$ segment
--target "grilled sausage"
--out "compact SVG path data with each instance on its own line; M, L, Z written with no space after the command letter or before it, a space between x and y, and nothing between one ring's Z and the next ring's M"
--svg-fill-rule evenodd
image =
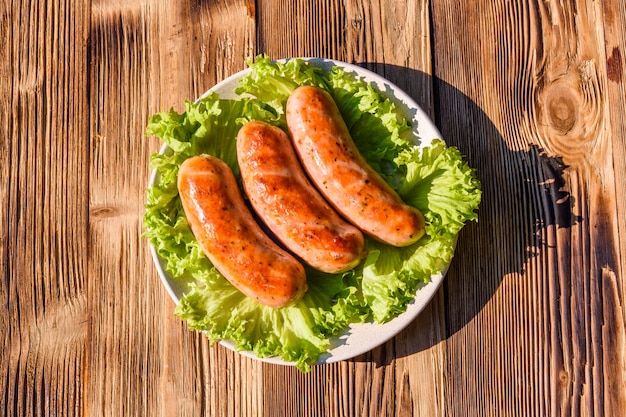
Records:
M252 206L260 218L284 246L314 268L329 273L337 273L349 270L356 266L363 257L364 237L360 230L343 220L324 199L306 177L294 149L290 139L284 131L279 128L260 121L247 122L240 130L237 139L237 153L243 185Z
M212 156L202 155L187 159L179 168L178 179L178 188L183 207L190 226L201 247L214 266L241 292L263 304L273 307L284 307L298 300L307 289L306 276L302 264L272 241L262 230L245 204L233 173L226 163Z
M335 209L351 222L369 235L383 242L396 246L407 246L419 240L425 233L425 222L421 213L416 209L404 203L399 196L364 159L356 147L336 104L328 92L318 87L303 86L296 89L289 97L286 108L287 124L296 150L305 169L312 181Z

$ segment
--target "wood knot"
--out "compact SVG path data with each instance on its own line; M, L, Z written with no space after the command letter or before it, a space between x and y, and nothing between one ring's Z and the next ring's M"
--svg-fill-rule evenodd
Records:
M546 106L547 118L550 126L562 134L567 134L574 126L578 118L579 108L579 104L578 99L569 88L563 88L563 86L555 85L546 94Z
M601 131L604 107L603 103L604 97L602 93L596 71L595 61L582 61L577 67L577 71L569 71L550 81L541 80L538 84L535 99L537 123L540 145L548 154L558 155L572 164L577 160L584 160L594 151Z
M363 23L363 19L359 17L357 17L352 19L351 24L353 30L359 31L362 29Z
M91 219L94 220L114 219L116 221L122 218L127 217L135 218L140 217L139 212L136 207L131 206L119 205L93 205L90 207L89 214Z
M558 378L560 386L568 386L571 382L570 373L563 369L561 369L558 374Z
M552 97L548 103L548 113L552 126L564 133L565 133L571 130L575 123L577 118L577 107L571 96L565 95L559 95L561 96Z

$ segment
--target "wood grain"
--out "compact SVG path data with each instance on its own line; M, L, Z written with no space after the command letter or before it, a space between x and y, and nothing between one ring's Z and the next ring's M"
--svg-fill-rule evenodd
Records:
M88 13L79 2L53 4L23 1L1 4L3 46L0 75L2 92L0 119L0 195L4 213L0 222L2 283L0 287L0 330L3 342L0 348L0 413L7 415L44 415L49 412L62 414L80 408L85 354L83 347L87 336L86 296L85 292L86 254L77 249L87 244L87 196L84 192L86 175L84 167L88 159L86 144L88 136L86 62L80 58L87 54Z
M247 360L221 349L211 349L202 335L190 332L173 314L173 305L152 267L146 243L141 237L143 205L149 171L146 162L160 144L143 136L148 117L153 113L173 107L181 111L183 102L198 96L217 81L242 68L248 48L244 42L233 42L253 37L245 28L251 26L248 11L243 3L136 2L132 3L103 1L93 7L92 24L91 108L92 128L90 187L90 232L91 251L90 274L101 279L90 282L89 293L92 321L88 368L90 375L87 385L87 407L107 415L231 415L256 414L258 398L249 393L236 373L253 374L258 367ZM234 21L242 22L231 30L223 30Z
M4 1L0 6L0 158L0 416L393 416L623 416L626 412L626 213L626 51L626 6L620 1L569 0L556 2L530 0L467 2L448 0L319 0L180 0ZM253 360L209 342L173 316L174 305L159 280L141 231L150 155L162 144L143 134L149 115L162 110L183 110L184 100L193 100L217 82L245 67L245 57L267 52L271 57L318 56L356 63L381 74L408 92L434 119L449 144L459 148L484 184L479 224L469 224L460 234L455 256L443 286L417 320L389 342L352 360L314 368L310 374Z
M485 188L479 228L465 231L479 234L464 239L478 243L472 248L464 248L457 259L464 267L465 282L458 279L460 270L453 268L446 282L449 305L468 303L479 315L474 318L448 310L449 330L454 333L449 338L448 367L468 370L462 378L450 377L447 390L476 392L463 406L487 415L619 415L623 410L623 383L605 384L611 363L624 363L623 339L624 335L622 294L623 283L617 271L623 270L618 232L617 204L612 133L608 131L609 102L605 92L607 77L602 36L597 25L603 14L594 2L579 1L562 3L524 2L485 5L477 10L449 9L439 2L434 6L435 39L448 39L440 44L435 41L435 75L440 78L438 120L450 142L461 147L480 174ZM482 41L478 44L458 30L459 26ZM449 402L451 414L461 413L458 402ZM597 389L607 394L603 397L591 394ZM437 16L455 16L447 22ZM507 387L493 381L510 381Z
M606 64L606 79L603 87L607 109L604 131L612 143L612 166L616 192L614 210L608 216L616 216L611 232L620 248L615 255L619 257L618 267L614 270L602 266L601 284L604 293L608 294L603 304L603 317L607 317L612 326L603 326L601 332L605 354L604 361L610 369L626 370L626 280L624 276L626 261L626 237L624 231L625 215L621 209L626 203L626 195L623 191L626 187L626 120L623 116L626 112L626 88L624 84L626 77L626 34L624 30L626 26L626 6L619 2L604 2L597 15L605 22L603 29L604 38L601 42L599 54ZM618 412L626 410L626 372L614 376L605 371L601 377L606 390L612 394L603 396L605 409Z

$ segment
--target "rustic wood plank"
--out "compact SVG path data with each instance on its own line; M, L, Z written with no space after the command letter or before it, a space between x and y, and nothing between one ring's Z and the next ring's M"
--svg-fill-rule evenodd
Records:
M0 175L0 198L3 208L0 220L0 270L3 276L0 287L0 416L65 414L67 410L81 412L83 391L80 382L84 377L84 345L87 338L87 317L85 296L87 200L85 164L88 160L87 146L87 65L88 5L77 3L57 3L20 1L0 3L0 34L4 44L0 53Z
M266 53L273 59L303 56L311 56L341 59L343 39L340 35L343 24L342 8L334 1L310 2L278 1L280 2L259 2L256 12L258 17L258 53ZM349 363L315 366L310 374L303 375L296 368L267 364L263 365L263 381L265 396L261 415L278 416L305 415L312 412L323 412L330 416L347 415L355 415L361 404L355 403L353 378L355 365ZM305 397L311 401L304 402Z
M253 381L259 365L220 347L211 348L203 335L189 331L181 320L173 316L174 305L159 280L149 255L146 241L141 238L143 207L149 172L148 165L149 155L161 147L157 140L142 136L148 117L153 113L171 108L183 111L183 100L193 100L218 81L242 68L254 40L254 22L246 2L177 2L151 1L133 2L101 1L93 4L92 25L91 119L92 127L90 186L90 241L91 249L89 298L92 317L88 363L87 408L93 412L111 415L133 415L194 416L204 413L212 415L256 415L261 400L260 387L239 376L240 371Z
M434 106L431 73L432 66L430 28L430 12L428 2L401 1L391 2L365 2L354 1L346 3L346 54L344 59L350 62L357 62L385 77L411 95L426 112L432 114ZM383 361L385 376L392 375L392 380L383 389L389 398L370 411L368 415L438 415L442 409L443 362L445 345L442 341L445 334L444 311L440 294L415 321L392 341L372 352L370 360L380 363L380 353L385 357ZM366 411L372 399L364 397L363 401ZM375 379L382 379L374 373Z
M143 53L150 44L146 27L147 4L143 2L125 5L120 2L99 2L92 5L91 31L90 116L92 121L90 136L90 252L88 297L91 317L87 367L89 375L86 385L86 408L94 413L105 415L157 415L158 393L151 389L161 364L158 359L162 353L158 342L161 334L155 326L163 311L155 305L166 301L163 292L150 290L159 282L155 279L149 280L149 257L140 237L142 208L141 185L147 183L147 169L133 162L148 158L149 149L142 139L142 121L146 119L147 98L138 87L147 85L147 69ZM151 375L147 370L157 370Z
M621 2L603 2L599 15L604 23L604 49L599 49L606 63L606 83L604 87L609 121L606 134L610 137L612 144L614 178L616 191L615 206L618 215L617 230L611 232L619 238L619 250L617 254L620 258L619 269L603 268L602 275L603 298L604 302L603 317L610 317L609 321L614 325L610 327L603 327L602 336L605 355L604 362L614 369L622 369L621 375L612 376L607 370L602 377L604 386L609 394L604 396L606 409L618 413L626 409L626 346L626 281L624 277L626 262L626 215L620 208L626 207L626 195L623 191L626 187L626 124L626 120L623 116L626 112L626 30L626 5Z
M357 62L387 78L414 98L421 107L434 118L434 101L433 97L430 14L429 1L395 1L393 2L346 2L346 34L348 48L346 58L350 62ZM385 395L391 397L378 409L370 410L369 415L394 415L398 416L443 415L443 389L445 374L445 313L441 290L417 319L383 348L390 350L386 353L385 374L392 375L392 382L384 386ZM372 399L364 399L365 404L369 403ZM381 351L381 347L373 352Z
M266 52L273 58L299 56L318 56L358 63L388 78L413 96L429 112L433 107L431 73L429 11L428 2L399 1L395 2L372 2L350 1L341 4L335 1L305 2L284 2L280 5L262 3L259 12L259 43L261 51ZM434 409L441 409L441 394L436 394L442 383L442 352L427 352L427 348L440 342L444 333L441 303L431 309L397 338L351 362L329 365L323 370L314 371L337 375L314 384L298 384L301 388L292 392L269 388L265 411L265 415L276 415L277 410L289 410L286 406L301 407L301 398L314 395L321 390L324 394L325 411L331 415L410 415L418 409L431 416ZM308 378L299 376L294 369L266 366L266 380L267 386L279 388L276 380ZM299 415L293 409L285 415ZM428 337L428 342L423 343L423 337ZM396 360L398 352L402 357Z
M562 3L528 2L482 4L478 7L455 2L433 2L436 90L439 94L437 114L445 136L468 156L471 165L476 166L484 187L480 224L461 233L475 247L463 247L446 281L449 340L447 393L464 393L463 402L448 397L446 408L450 416L479 412L486 415L621 415L623 400L623 382L621 392L610 392L603 375L610 372L607 357L623 364L623 305L617 301L623 293L623 263L618 236L617 191L614 175L613 139L605 127L609 124L602 19L600 8L592 1L575 1ZM601 305L601 299L610 300L620 313ZM616 398L611 409L605 398Z

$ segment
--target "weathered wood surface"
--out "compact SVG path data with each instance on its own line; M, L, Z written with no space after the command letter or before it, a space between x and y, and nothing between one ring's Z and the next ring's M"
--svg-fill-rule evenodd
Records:
M626 416L626 198L626 7L622 1L460 1L253 0L11 1L0 2L0 202L0 416L294 416L298 415L447 416ZM160 283L141 232L145 188L149 177L148 158L161 144L142 135L149 115L196 97L217 82L245 67L245 57L265 52L273 57L318 56L354 62L380 73L406 90L430 113L449 144L458 147L477 170L484 189L479 222L462 230L456 256L441 290L415 322L393 340L353 360L320 367L305 376L292 368L259 363L209 343L172 316L174 305Z

